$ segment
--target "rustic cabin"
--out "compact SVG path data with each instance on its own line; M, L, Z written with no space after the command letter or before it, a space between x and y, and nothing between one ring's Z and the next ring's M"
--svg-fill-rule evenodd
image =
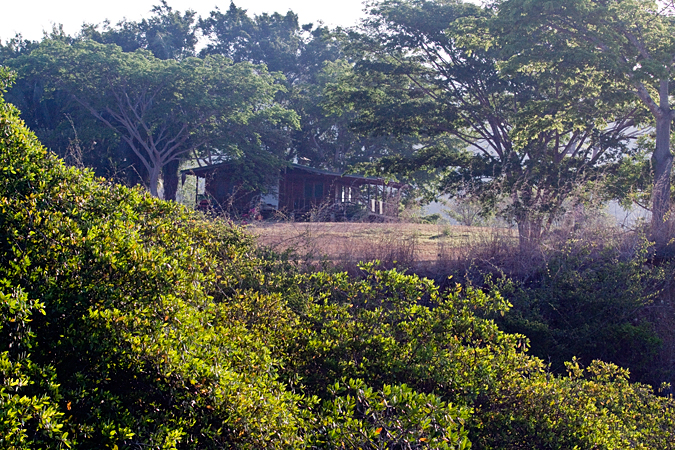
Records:
M236 166L230 163L212 165L185 170L181 172L183 185L188 176L197 176L195 199L199 209L258 219L265 219L275 216L298 220L342 221L351 220L390 221L398 217L401 196L405 184L388 181L382 178L349 175L293 164L281 170L277 176L268 181L265 189L248 189L238 176Z

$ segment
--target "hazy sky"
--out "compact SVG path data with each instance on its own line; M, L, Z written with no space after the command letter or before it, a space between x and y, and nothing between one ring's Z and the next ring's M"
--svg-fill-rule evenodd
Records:
M153 5L160 4L159 0L13 0L4 2L0 16L0 40L5 41L18 32L25 38L36 40L41 38L44 30L51 30L53 24L63 24L67 34L74 34L79 30L82 23L99 23L108 18L113 24L124 18L135 20L149 16ZM327 25L334 25L348 26L355 25L362 14L363 5L361 0L238 0L235 4L251 13L275 12L286 13L289 9L298 14L301 24L322 21ZM229 7L230 0L166 0L173 9L183 11L190 8L205 17L217 6L224 11Z

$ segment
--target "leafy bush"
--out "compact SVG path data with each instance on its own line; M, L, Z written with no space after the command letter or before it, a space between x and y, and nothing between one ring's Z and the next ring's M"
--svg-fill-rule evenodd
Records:
M576 365L568 378L548 374L542 361L527 355L525 337L501 331L490 318L508 312L508 303L503 297L460 286L443 293L429 280L366 264L358 279L343 273L302 273L292 262L259 253L242 230L221 221L207 220L175 204L159 201L138 189L127 189L93 177L90 172L69 168L45 150L25 128L12 107L0 101L0 290L0 448L301 448L443 449L480 448L669 448L674 404L670 397L657 397L645 386L626 382L626 373L612 366L591 365L589 380Z
M675 445L669 437L675 425L672 399L654 396L649 386L628 383L628 372L614 365L595 361L584 371L576 361L567 364L568 376L557 377L549 373L541 372L503 388L481 412L479 421L475 422L480 429L474 442L479 449L522 449L539 448L562 449L591 448L596 449L673 449Z
M469 414L468 408L458 408L446 404L433 394L418 394L405 385L391 386L385 385L381 391L375 392L360 380L349 380L348 385L337 383L328 390L335 398L325 403L319 430L312 444L319 448L356 448L371 449L392 448L407 450L427 448L442 449L467 449L471 446L463 426Z
M629 368L636 379L658 384L664 380L667 374L656 371L654 362L662 342L643 312L654 300L664 284L666 273L665 266L652 266L648 263L649 249L647 242L639 243L635 251L625 256L612 241L601 242L569 240L547 263L541 270L522 283L502 285L504 294L515 306L508 314L497 320L504 330L523 334L530 338L532 353L549 362L554 372L565 373L565 362L577 357L581 363L587 365L597 358Z
M460 287L443 295L430 280L400 273L395 270L377 271L374 264L366 264L362 279L356 280L343 273L332 274L320 273L308 275L299 283L309 297L301 318L302 322L289 342L287 353L293 357L285 365L288 376L299 376L312 394L326 393L333 380L345 378L364 379L373 387L380 390L384 385L404 383L419 392L443 391L452 394L451 401L465 405L490 390L499 379L507 377L514 368L527 366L530 360L524 354L524 345L518 345L523 336L508 335L498 330L494 322L479 318L475 312L504 311L506 304L501 297L490 297L479 291L469 290L464 293Z
M276 363L262 341L249 334L244 326L230 320L207 293L217 277L215 269L225 254L232 260L243 259L251 244L241 231L224 224L208 222L174 204L158 201L137 189L129 189L94 179L91 173L68 168L42 148L20 122L11 106L3 104L0 122L0 158L5 182L0 187L0 278L4 281L4 310L17 311L8 301L13 288L25 293L24 318L31 312L32 343L28 362L22 354L5 353L5 372L38 368L54 375L42 382L32 374L28 387L50 382L59 392L33 402L46 413L34 413L38 423L23 420L26 414L10 410L5 416L26 425L14 433L20 440L32 427L68 439L82 449L126 444L170 448L181 442L187 447L210 447L273 448L297 443L298 397L276 381ZM6 391L17 383L5 376ZM56 413L46 407L57 401ZM3 343L9 349L13 342Z

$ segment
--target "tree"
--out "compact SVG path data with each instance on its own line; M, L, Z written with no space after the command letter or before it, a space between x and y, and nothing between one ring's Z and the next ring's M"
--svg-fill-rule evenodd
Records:
M217 9L211 12L209 17L200 21L200 27L204 35L211 37L210 42L202 52L206 54L220 54L228 57L237 62L247 61L256 64L266 64L269 70L283 72L287 77L288 83L292 84L294 80L293 73L298 70L298 59L303 43L303 39L297 15L290 10L284 15L277 13L249 17L244 9L237 7L232 1L227 12L223 13Z
M670 206L670 181L673 159L670 149L671 124L675 116L675 111L671 106L670 80L675 72L675 25L673 3L648 0L566 0L555 2L536 2L517 0L508 0L498 3L499 14L506 19L505 36L509 45L516 43L523 51L517 58L524 64L544 61L548 64L563 58L578 66L591 64L616 82L616 90L630 90L650 113L656 136L655 148L652 155L653 179L652 202L652 231L658 253L662 256L669 252L668 217ZM552 46L556 49L555 53L547 52ZM528 45L524 42L536 42L538 45Z
M235 62L246 61L256 64L265 64L270 71L278 71L284 74L286 90L277 94L277 101L298 113L301 125L298 129L290 130L284 138L290 151L288 159L297 159L310 166L335 170L345 170L348 166L383 154L392 147L401 148L401 144L385 137L375 137L354 133L348 126L352 114L324 109L324 89L327 84L334 82L340 77L346 56L343 51L343 34L339 29L332 30L325 26L309 24L300 25L298 16L290 10L285 14L275 13L249 16L245 10L232 3L227 11L214 10L209 17L200 21L200 28L209 41L201 54L219 54L232 58Z
M44 77L39 74L32 75L24 74L8 91L5 98L20 109L22 118L46 147L66 160L70 164L87 166L94 169L98 175L106 177L128 185L138 184L140 181L136 167L140 166L140 162L120 138L78 105L66 91L48 88ZM13 66L17 58L28 55L33 50L39 47L39 42L26 40L18 35L0 46L0 64ZM60 40L66 43L72 43L74 39L64 33L61 28L55 27L45 39ZM77 158L70 157L77 153Z
M142 48L151 51L156 58L163 59L174 59L179 60L196 54L197 36L197 17L194 11L188 10L181 14L179 11L174 11L165 0L161 0L161 4L152 8L153 15L148 19L143 19L137 22L122 20L113 28L107 21L99 25L88 24L83 26L78 39L90 39L100 43L109 44L117 44L127 52L131 52Z
M108 128L76 103L70 94L62 89L49 89L45 78L39 72L32 75L24 73L7 94L7 99L20 108L23 121L38 135L42 143L64 159L70 164L92 168L97 174L128 185L133 185L143 182L141 162L125 142L112 130ZM119 45L127 52L143 48L150 50L161 59L166 59L169 52L176 59L193 54L196 40L194 12L181 14L164 5L153 7L153 17L137 22L122 21L112 28L106 21L101 25L84 25L77 36L66 35L61 26L55 26L44 40L59 40L71 45L74 41L90 39L102 43L113 43ZM39 41L28 41L18 35L0 47L0 64L14 65L12 60L28 53L39 46ZM164 167L163 176L165 198L174 198L171 192L176 190L178 185L177 167L179 161L173 161ZM176 48L170 52L161 50L173 43ZM151 36L162 36L161 40L151 39Z
M387 135L415 135L426 138L451 136L461 141L463 146L448 146L446 140L421 147L413 159L389 158L384 161L394 170L401 167L445 169L443 192L452 193L471 191L487 209L496 209L500 199L507 200L498 212L517 223L522 250L538 241L562 212L564 203L580 186L599 177L607 164L620 158L630 136L636 110L627 96L617 92L612 80L590 67L582 69L563 63L522 66L514 70L504 65L514 50L504 46L490 32L490 25L496 18L491 10L454 1L387 0L374 4L360 34L352 36L362 57L345 83L335 85L332 90L333 106L347 105L358 116L352 126L358 131Z
M116 45L104 45L89 41L77 42L71 45L56 41L46 41L27 58L20 60L23 70L43 74L51 80L52 85L70 93L76 102L110 129L118 133L142 163L148 177L147 185L152 195L157 196L159 179L163 167L189 153L206 147L219 150L224 157L236 155L243 142L257 142L255 130L246 128L250 123L262 122L295 124L295 117L293 113L274 104L274 96L281 87L263 68L247 63L234 64L224 57L186 58L181 61L157 59L147 51L124 52Z

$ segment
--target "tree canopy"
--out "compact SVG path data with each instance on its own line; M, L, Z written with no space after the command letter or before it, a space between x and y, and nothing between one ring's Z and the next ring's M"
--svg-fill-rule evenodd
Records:
M349 107L357 115L353 126L361 132L429 137L453 136L452 146L431 141L429 145L420 147L415 158L384 158L391 171L425 168L444 168L444 191L449 193L468 192L478 197L488 209L501 206L501 214L517 222L522 242L536 242L561 212L565 201L586 183L598 178L607 165L620 159L626 150L625 144L634 136L632 127L639 110L631 102L631 98L616 88L616 82L592 66L583 68L562 62L514 67L509 65L511 51L489 27L498 18L492 11L470 4L451 1L387 0L373 5L360 33L352 35L355 49L363 56L343 83L334 85L331 102L337 108Z
M165 165L197 150L214 149L224 157L238 156L238 146L247 141L258 142L255 124L267 121L273 124L281 122L295 126L295 114L273 103L274 96L281 87L263 68L247 63L234 64L224 57L212 56L203 59L161 60L144 50L125 52L117 45L82 41L70 45L57 41L45 41L27 57L17 62L25 64L22 70L35 72L49 78L53 85L68 92L86 110L109 128L118 133L141 161L148 176L148 189L156 197L161 170Z
M517 0L497 2L502 22L500 26L508 46L519 51L512 59L520 66L565 63L578 68L593 67L613 82L616 93L630 91L652 117L648 123L655 129L655 146L652 156L653 179L652 200L652 230L659 253L664 256L669 238L670 182L673 156L670 150L671 126L675 113L671 105L670 81L673 76L673 64L675 53L673 10L672 3L647 0L638 0L535 2L525 2Z
M85 25L77 36L66 36L57 26L42 44L15 38L0 48L3 63L25 69L9 97L24 109L23 116L45 142L64 157L79 145L83 164L97 167L97 173L153 187L163 171L165 191L171 199L179 161L187 155L200 162L245 155L271 169L293 160L319 168L343 170L371 162L370 171L425 180L426 194L470 197L518 226L523 244L538 241L572 202L600 197L586 194L588 186L612 174L614 181L626 171L616 170L617 163L634 152L634 138L655 124L652 201L654 237L661 252L666 244L671 165L669 139L672 110L669 104L670 10L646 0L559 2L555 5L545 2L501 1L482 6L459 1L389 0L369 4L369 16L358 29L346 30L303 24L294 12L251 15L233 3L202 18L191 11L177 12L163 1L146 20ZM164 131L169 147L142 146L139 132L117 122L106 108L114 104L115 95L157 96L144 120L156 121L138 127L152 129L165 113L173 124ZM210 74L208 82L199 75L226 65L225 59L233 60L220 81ZM210 92L204 99L191 94L170 96L171 89ZM243 99L233 93L249 92L250 109L244 112ZM98 67L109 79L87 73L87 67ZM79 73L59 72L60 68L78 67ZM93 60L77 66L81 54ZM205 45L198 51L196 43L201 34ZM140 91L163 87L153 95ZM249 67L234 76L235 67ZM121 79L135 80L122 88Z
M275 83L284 87L275 91L273 103L280 107L296 111L300 127L288 126L289 123L249 122L234 133L240 153L250 155L252 160L263 161L267 152L266 167L273 168L284 162L296 160L315 167L344 170L354 163L392 152L406 151L410 146L385 137L370 137L352 132L347 125L352 115L326 111L323 105L325 86L339 75L345 57L340 36L324 25L302 24L294 13L252 15L232 4L227 11L214 10L207 18L199 18L190 10L180 13L163 3L153 9L151 17L137 21L124 20L118 23L86 24L77 36L67 36L57 27L45 40L61 41L66 46L89 41L120 46L125 54L147 49L155 58L177 62L196 55L197 36L202 35L206 45L197 55L201 60L208 56L223 56L237 63L247 62L274 72ZM35 70L31 72L23 71L16 85L8 94L10 99L21 106L23 116L44 142L60 155L95 169L98 173L132 185L141 182L148 184L150 178L142 161L125 140L85 110L66 91ZM17 67L17 58L30 59L29 53L39 46L39 42L28 42L18 36L0 47L0 53L3 63ZM177 159L163 166L163 185L168 199L177 184ZM212 148L201 148L198 161L211 161L219 154ZM253 133L247 138L243 137L245 127ZM33 63L24 61L24 67L30 67Z
M174 59L178 60L191 56L196 56L196 48L198 40L197 32L198 26L196 13L190 9L183 13L173 10L165 0L161 0L160 4L152 7L152 17L136 22L124 20L113 26L107 21L101 24L85 24L82 28L79 38L93 40L100 43L118 45L126 52L132 52L139 49L149 50L156 57L160 59Z

